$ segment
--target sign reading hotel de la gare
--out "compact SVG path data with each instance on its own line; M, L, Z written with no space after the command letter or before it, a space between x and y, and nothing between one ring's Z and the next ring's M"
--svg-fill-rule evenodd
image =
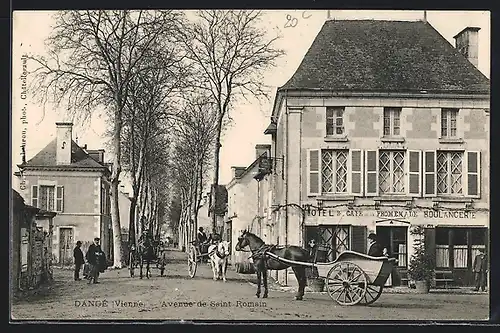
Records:
M312 209L312 208L306 211L306 216L329 217L344 216L359 217L368 216L380 218L400 218L404 219L409 218L459 219L476 219L476 213L471 211L453 210L436 210L432 209L414 210L399 209L383 210L363 210L355 209L341 210L333 208Z

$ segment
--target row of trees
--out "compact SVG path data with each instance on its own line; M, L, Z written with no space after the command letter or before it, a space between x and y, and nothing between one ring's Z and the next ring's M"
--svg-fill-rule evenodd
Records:
M111 182L111 210L114 240L114 264L118 267L122 266L118 192L122 170L129 176L132 184L132 196L130 212L130 240L134 243L137 230L147 228L158 234L165 216L174 217L172 208L179 210L179 223L185 223L198 215L203 189L213 169L213 185L219 183L219 158L222 134L228 119L228 113L239 98L267 96L262 74L284 53L274 48L275 38L269 39L258 23L262 15L260 11L218 10L200 11L191 18L181 11L165 10L117 10L113 11L62 11L55 14L55 24L46 44L47 55L31 55L30 59L35 63L31 88L40 103L53 103L57 107L68 111L73 118L83 122L87 121L100 109L105 109L113 154ZM139 223L134 218L138 215L146 218Z

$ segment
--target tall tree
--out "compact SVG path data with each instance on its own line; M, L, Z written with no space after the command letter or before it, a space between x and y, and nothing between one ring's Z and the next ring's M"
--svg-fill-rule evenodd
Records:
M270 67L275 65L275 60L285 53L281 50L277 49L273 46L278 37L272 38L267 38L267 31L258 26L262 16L261 11L243 10L203 10L198 12L197 19L182 29L183 36L182 40L190 58L200 76L197 87L209 93L216 106L216 140L214 152L214 172L212 192L217 188L219 181L219 159L221 144L221 135L224 123L232 104L237 97L244 97L248 94L258 98L267 96L266 87L263 82L263 73ZM216 214L212 214L212 221L214 232L216 228ZM215 208L215 195L212 201Z
M146 68L152 53L162 54L166 45L175 37L173 32L179 30L178 26L181 13L172 11L115 10L111 11L61 11L56 14L56 24L47 42L48 57L42 56L30 56L37 66L34 72L33 93L40 98L40 102L50 101L59 106L63 101L67 104L66 109L74 115L87 119L99 107L105 107L109 113L113 129L112 144L114 152L111 180L111 210L113 230L114 267L122 267L121 253L121 238L118 202L118 189L121 170L121 135L123 124L123 114L132 81L140 70Z

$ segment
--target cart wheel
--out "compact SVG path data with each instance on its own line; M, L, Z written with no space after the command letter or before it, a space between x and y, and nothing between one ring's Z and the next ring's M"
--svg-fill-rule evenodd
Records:
M196 248L193 246L191 246L188 255L188 272L190 277L193 278L195 277L197 266L197 255Z
M339 262L333 266L327 274L326 283L329 296L340 305L357 305L365 297L367 286L367 282L366 275L362 269L356 264L348 262Z
M367 285L366 292L365 296L363 298L359 303L359 304L364 305L369 305L375 302L381 295L383 290L383 286Z
M134 265L133 254L131 251L129 254L129 267L130 277L133 277L134 275Z

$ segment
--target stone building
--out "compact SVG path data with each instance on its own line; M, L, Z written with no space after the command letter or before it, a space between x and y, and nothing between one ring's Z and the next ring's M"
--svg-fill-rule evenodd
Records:
M95 236L101 238L101 246L107 257L112 261L112 229L110 213L110 170L104 162L104 149L88 150L85 145L82 149L72 138L72 123L58 122L56 126L56 138L32 158L18 166L20 171L14 174L21 179L18 183L23 184L20 194L23 198L34 207L48 211L53 211L58 214L54 219L53 243L52 252L55 264L64 266L71 265L73 261L73 251L76 241L82 241L82 248L85 252Z
M479 249L488 247L489 207L489 116L490 82L477 68L479 28L468 27L456 35L456 49L427 22L357 20L333 21L325 23L295 73L276 93L270 125L266 132L272 136L273 173L272 178L272 206L278 209L273 216L273 225L278 231L271 243L304 245L311 237L330 247L323 260L332 261L343 249L367 253L367 233L375 231L391 256L397 258L404 284L412 248L411 226L421 225L426 228L426 244L436 255L436 283L449 281L458 285L470 285L472 281L472 260ZM278 281L284 284L296 283L292 271L279 272Z

